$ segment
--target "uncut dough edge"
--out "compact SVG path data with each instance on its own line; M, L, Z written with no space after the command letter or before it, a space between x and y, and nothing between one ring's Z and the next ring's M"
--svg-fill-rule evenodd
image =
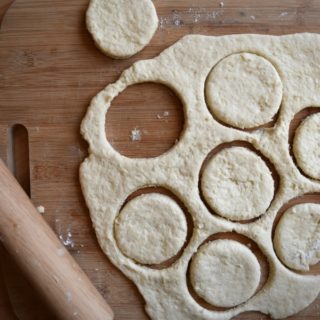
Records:
M317 296L320 290L320 276L299 275L284 267L274 253L271 234L274 219L281 206L291 199L305 193L320 192L320 184L301 175L290 156L287 138L290 122L296 113L309 106L320 106L320 89L316 81L320 76L320 70L313 67L320 65L320 56L316 54L320 48L320 36L315 34L298 34L285 36L239 35L216 37L193 35L185 37L152 60L140 61L125 71L117 82L108 86L93 99L82 124L82 134L89 144L90 155L82 164L80 170L80 181L100 246L112 262L129 278L135 283L146 301L146 310L152 319L184 320L193 319L228 319L244 311L254 310L269 314L274 318L283 318L298 312L309 305ZM273 163L280 177L281 183L276 197L262 218L250 224L233 223L216 217L209 212L200 199L198 188L198 175L202 164L209 152L222 142L228 142L240 139L249 142ZM204 86L206 78L213 66L224 57L230 54L243 51L259 53L273 63L280 75L284 90L282 105L277 122L273 128L263 129L250 133L224 127L214 120L208 110L204 98ZM170 189L185 205L194 220L193 236L180 259L166 270L154 270L136 264L122 254L116 244L113 233L113 223L125 199L135 190L151 185L158 185ZM234 231L244 235L256 242L269 261L270 273L268 281L262 290L244 304L223 312L211 311L197 304L190 294L185 281L189 261L201 243L214 233ZM128 159L114 150L105 137L105 115L113 99L129 85L148 81L166 84L173 89L184 103L186 128L179 141L172 149L157 158L145 159Z

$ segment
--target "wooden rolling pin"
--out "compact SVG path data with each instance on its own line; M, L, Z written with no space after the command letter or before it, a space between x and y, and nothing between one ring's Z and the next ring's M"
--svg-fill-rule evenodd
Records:
M86 275L77 264L42 217L37 211L26 194L0 159L0 239L8 252L12 255L26 275L47 301L60 319L65 320L73 319L90 320L113 320L113 313L111 309L95 288Z

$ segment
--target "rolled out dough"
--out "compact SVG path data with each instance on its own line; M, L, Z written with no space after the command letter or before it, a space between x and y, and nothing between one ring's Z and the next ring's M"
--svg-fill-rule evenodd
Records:
M274 194L274 182L270 171L267 166L261 158L253 152L243 147L230 147L219 152L209 160L209 162L205 168L202 177L201 186L204 197L209 205L215 212L223 217L236 221L247 220L257 217L265 213L270 204Z
M158 25L158 17L154 6L152 0L91 0L86 15L86 21L87 27L93 38L97 46L107 55L113 58L121 59L128 58L142 50L150 41L157 29Z
M82 134L89 144L90 156L81 164L80 175L81 185L91 216L100 246L115 266L136 284L145 300L147 314L154 320L226 320L249 310L259 311L277 319L287 317L305 308L317 298L320 290L320 275L299 274L285 267L276 254L273 246L272 231L278 211L290 200L305 193L320 193L320 183L301 174L290 155L288 141L289 126L295 114L309 106L320 106L319 76L320 72L320 36L315 34L298 34L286 36L234 35L219 37L209 37L197 35L186 36L152 60L140 61L122 73L118 81L108 86L93 98L81 127ZM279 188L268 210L258 219L250 223L240 223L232 222L211 213L201 199L199 187L200 171L210 152L222 144L240 140L249 143L272 162L280 178ZM176 145L167 152L156 158L142 159L127 158L118 153L105 138L105 116L114 98L129 86L140 82L154 82L164 84L173 90L184 103L185 129ZM249 238L257 244L269 263L270 275L264 287L243 303L225 311L211 310L198 303L189 292L187 282L188 266L199 248L212 234L236 232ZM181 256L166 268L158 270L136 262L122 251L115 237L115 223L125 200L133 193L148 186L159 186L169 189L182 202L193 221L194 229ZM281 105L276 123L270 128L261 128L248 132L225 126L215 120L206 103L205 88L209 74L220 62L233 54L253 53L268 62L261 65L263 71L266 65L279 74L283 91ZM279 79L274 78L267 90L262 90L269 100L274 85L275 102L279 97ZM244 93L252 92L252 101L256 101L256 87L251 80L243 84ZM235 64L234 73L228 70L233 79L241 79L242 66ZM250 126L263 122L251 123L252 119L250 112L243 112L242 117L248 120ZM222 77L214 80L223 88L227 79ZM259 76L258 63L252 79ZM277 108L262 120L267 121ZM230 101L229 90L223 92ZM240 122L239 127L245 127L249 124ZM244 288L243 297L249 296ZM223 290L231 290L228 284ZM239 102L244 101L239 93ZM172 246L179 247L177 242Z
M220 307L233 307L248 300L255 292L259 284L260 278L260 266L258 261L254 254L244 245L232 240L217 240L208 243L200 247L192 260L190 271L191 277L191 282L196 293L205 300L213 305Z

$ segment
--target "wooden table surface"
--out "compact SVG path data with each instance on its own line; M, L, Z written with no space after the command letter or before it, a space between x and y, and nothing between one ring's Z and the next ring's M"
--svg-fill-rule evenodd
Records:
M16 0L4 16L0 32L0 156L7 161L26 188L36 206L41 205L45 208L44 217L55 231L113 309L118 320L131 319L139 320L148 319L143 308L143 300L134 285L113 266L99 249L78 181L78 167L87 154L87 146L79 134L79 126L91 98L104 87L118 78L121 72L135 61L153 57L185 35L192 34L220 35L237 33L286 34L298 32L320 32L320 1L304 0L269 1L235 0L216 1L212 0L154 0L160 20L159 29L148 47L132 58L120 61L107 58L95 46L85 27L84 18L88 0ZM132 157L145 157L156 156L170 148L183 128L183 113L181 103L167 88L154 84L144 84L129 88L115 100L107 118L108 128L107 137L119 152ZM25 320L50 320L55 318L6 253L1 251L2 276L0 283L0 319L13 319L9 306L11 304L18 319ZM310 307L289 319L320 319L320 302L319 298ZM265 315L251 313L238 315L237 319L269 319ZM131 133L135 128L141 131L141 141L132 141ZM0 0L0 19L11 0ZM300 119L314 110L307 110L294 121L290 132L293 136L295 125ZM320 195L307 199L320 203ZM22 124L26 130L19 126L12 129L15 124ZM315 272L319 275L319 267Z

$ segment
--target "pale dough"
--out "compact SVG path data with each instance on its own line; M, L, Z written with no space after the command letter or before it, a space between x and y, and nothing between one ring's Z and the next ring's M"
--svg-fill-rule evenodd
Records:
M192 260L190 271L190 277L192 285L197 294L205 300L213 305L220 307L234 307L246 301L255 293L260 281L260 266L258 261L254 254L244 245L232 240L217 240L208 243L200 247Z
M158 264L167 260L174 256L182 247L186 239L187 231L187 223L184 213L177 203L169 197L161 194L152 193L139 196L128 202L121 211L115 223L115 237L120 248L124 254L142 264Z
M311 177L315 179L320 179L320 113L316 113L306 118L298 128L294 137L293 150L297 163L304 173Z
M276 228L274 242L276 251L280 259L290 268L300 271L308 271L310 266L317 264L320 260L320 204L302 204L292 207L285 212Z
M114 58L122 59L127 58L141 51L150 41L157 29L158 25L158 17L154 6L152 0L91 0L86 15L86 21L87 27L93 38L97 46L107 55Z
M241 53L231 55L225 58L216 65L210 73L206 83L206 96L209 108L215 116L223 122L232 126L242 128L252 128L270 122L278 110L282 99L282 84L279 76L273 65L261 56L250 53Z
M186 36L153 59L138 62L123 72L118 81L108 86L93 98L82 124L81 131L89 146L89 155L81 165L80 178L83 193L88 206L100 246L113 264L135 283L144 298L148 315L155 320L227 320L241 313L252 310L268 314L274 318L285 318L304 309L317 298L320 290L320 275L299 274L284 266L275 253L273 245L272 231L278 211L290 200L306 193L320 193L320 182L307 178L300 173L289 152L288 133L290 124L295 115L308 106L320 106L320 36L316 34L298 34L281 36L245 35L231 35L219 37L194 35ZM211 213L201 199L199 187L200 170L211 151L223 143L241 140L250 143L273 164L280 178L279 188L268 210L258 219L250 223L235 223ZM146 159L130 159L119 154L105 138L105 117L113 99L131 85L142 82L154 82L164 84L173 90L184 103L185 127L179 140L172 149L158 157ZM282 80L283 96L276 123L270 128L263 128L248 132L224 126L215 120L208 108L205 97L205 84L210 71L223 59L236 53L254 53L272 64ZM269 263L270 275L266 283L260 290L245 302L233 308L223 311L211 310L199 304L188 291L187 276L189 264L203 242L216 233L224 233L233 231L248 237L257 244ZM121 251L114 235L115 222L125 201L133 193L148 186L159 186L169 189L183 203L194 224L192 235L186 244L182 255L172 264L166 268L159 270L137 263Z
M202 176L201 187L204 197L210 207L218 214L228 219L238 221L251 219L264 214L271 202L274 194L274 182L270 171L267 166L261 158L253 152L244 147L231 147L218 152L209 162L205 168Z

